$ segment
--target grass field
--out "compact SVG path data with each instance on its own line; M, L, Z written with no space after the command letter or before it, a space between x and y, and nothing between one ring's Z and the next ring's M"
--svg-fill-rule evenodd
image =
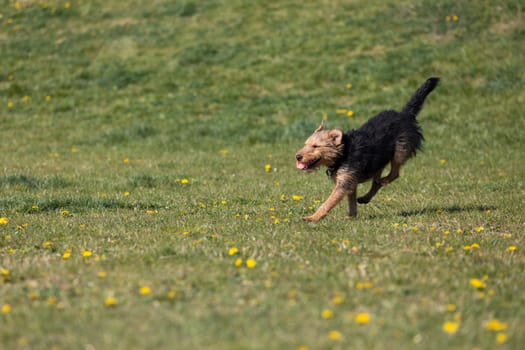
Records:
M525 344L525 117L525 24L521 0L481 1L210 1L2 1L0 12L0 349L517 349ZM359 207L359 218L349 220L342 204L319 224L305 224L301 219L328 197L332 186L322 171L306 176L295 169L294 153L323 118L329 127L355 128L383 109L399 109L428 76L440 76L443 82L430 96L419 118L426 137L425 150L404 167L400 179L383 189L369 205Z

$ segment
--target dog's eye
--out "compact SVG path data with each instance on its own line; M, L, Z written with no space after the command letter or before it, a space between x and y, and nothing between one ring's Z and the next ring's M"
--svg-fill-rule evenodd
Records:
M318 146L320 145L314 145L311 147L316 148L320 147Z

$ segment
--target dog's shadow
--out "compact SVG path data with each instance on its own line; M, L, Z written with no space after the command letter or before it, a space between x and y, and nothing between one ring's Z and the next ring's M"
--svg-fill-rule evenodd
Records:
M467 206L451 205L453 206L443 207L432 206L419 209L409 210L405 210L395 214L397 216L405 217L406 218L415 216L419 216L433 214L452 214L468 212L485 212L489 210L491 211L496 209L496 207L488 205L487 206L481 205L465 205ZM378 218L383 215L372 214L369 218Z
M417 210L403 211L398 214L400 216L407 217L423 215L435 213L446 213L450 214L466 212L485 212L488 210L493 210L497 208L493 206L473 205L461 206L457 205L453 205L448 207L437 207L433 206L420 209Z

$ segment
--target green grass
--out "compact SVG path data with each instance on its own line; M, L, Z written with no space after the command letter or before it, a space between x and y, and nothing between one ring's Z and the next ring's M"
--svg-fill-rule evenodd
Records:
M323 349L327 348L386 349L518 349L525 341L524 215L525 209L525 121L524 20L520 0L505 0L497 3L462 1L315 1L155 1L54 1L0 1L0 229L0 323L0 348L13 349L188 349ZM442 84L433 92L419 118L426 136L425 150L403 168L401 179L381 191L368 206L360 206L358 219L347 220L343 204L317 225L305 224L301 219L329 195L332 185L321 172L307 176L294 170L294 153L325 115L329 127L355 128L382 109L400 109L416 88L429 76L441 76ZM487 330L488 322L495 319L506 324L498 330ZM453 335L442 330L449 320L459 326ZM371 315L368 324L356 323L358 313ZM473 288L470 279L480 279L485 288ZM344 108L355 112L351 118L336 112ZM107 297L115 297L117 305L106 306ZM333 312L332 318L322 318L325 308ZM330 331L338 331L341 339L330 339ZM257 261L254 269L246 266L248 258ZM151 291L143 296L139 290L147 285Z

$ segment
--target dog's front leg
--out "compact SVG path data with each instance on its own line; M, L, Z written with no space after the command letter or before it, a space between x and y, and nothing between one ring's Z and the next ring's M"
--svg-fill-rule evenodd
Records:
M356 217L357 215L357 198L356 200L357 194L357 188L353 188L349 194L348 195L349 209L348 213L350 217Z
M342 187L336 186L329 197L317 210L313 215L305 217L302 219L308 222L316 222L327 216L328 212L334 207L347 195L347 191Z

